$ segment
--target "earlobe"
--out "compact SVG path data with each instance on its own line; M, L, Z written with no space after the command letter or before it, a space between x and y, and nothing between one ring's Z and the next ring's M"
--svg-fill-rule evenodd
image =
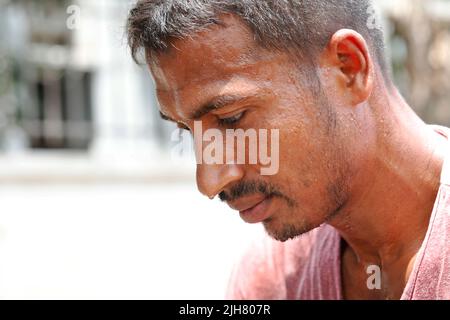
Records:
M331 63L331 67L335 69L336 80L339 84L339 87L346 91L345 93L349 98L351 104L356 105L366 101L369 97L373 88L373 64L366 41L360 34L353 30L342 29L335 33L331 39L328 46L327 54Z

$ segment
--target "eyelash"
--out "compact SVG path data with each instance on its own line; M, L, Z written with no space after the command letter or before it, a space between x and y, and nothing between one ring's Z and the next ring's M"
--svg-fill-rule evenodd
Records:
M184 130L186 131L190 131L190 129L186 126L184 124L178 123L177 125L178 129Z
M217 119L218 123L218 125L223 127L227 126L236 125L244 116L246 112L244 111L234 116L226 118L221 119L219 118ZM178 122L177 127L182 130L190 131L190 129L186 126L183 124L179 123Z
M226 118L220 119L219 117L217 120L219 125L222 126L228 126L235 125L244 117L245 113L245 111L234 116Z

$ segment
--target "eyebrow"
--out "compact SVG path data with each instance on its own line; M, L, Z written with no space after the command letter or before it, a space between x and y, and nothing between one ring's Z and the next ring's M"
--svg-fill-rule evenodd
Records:
M160 116L163 120L172 122L176 122L175 120L169 117L160 111L159 112Z
M226 106L235 104L243 102L254 97L252 96L226 95L222 95L214 98L201 106L193 112L190 115L189 119L194 120L198 120L213 110L217 110Z
M226 106L243 102L255 97L253 96L227 95L221 95L212 99L206 103L202 105L197 109L190 114L189 119L192 120L198 120L213 110L217 110ZM173 122L177 123L177 121L171 118L160 111L160 117L164 120Z

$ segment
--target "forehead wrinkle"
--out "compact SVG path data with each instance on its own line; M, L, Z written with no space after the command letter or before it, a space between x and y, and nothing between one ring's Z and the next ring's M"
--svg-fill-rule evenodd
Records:
M182 96L186 95L189 96L194 92L217 86L221 86L218 95L225 95L229 88L228 87L234 85L234 80L245 80L237 85L241 90L243 85L249 89L255 89L260 86L254 84L271 81L269 75L273 72L272 67L275 64L279 65L281 53L271 53L264 56L260 56L259 60L254 60L231 64L221 64L221 72L218 74L213 74L194 72L190 73L196 76L188 77L183 83L167 88L167 91L175 91ZM188 95L184 93L188 91Z

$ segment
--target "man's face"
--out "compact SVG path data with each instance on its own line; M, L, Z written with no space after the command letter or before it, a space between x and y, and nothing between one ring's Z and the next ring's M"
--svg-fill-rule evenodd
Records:
M253 34L236 18L229 16L223 19L225 27L216 26L198 34L193 38L173 41L173 47L167 52L152 56L149 66L156 83L160 110L163 115L192 131L195 119L201 121L203 130L218 129L224 133L228 129L279 129L279 169L276 175L261 176L261 164L197 164L197 181L200 192L210 197L217 195L235 209L241 211L241 216L248 222L262 222L270 235L279 240L284 241L317 227L333 216L346 200L346 178L348 171L348 163L345 159L345 146L336 122L336 115L333 105L327 103L333 96L314 92L311 88L318 87L319 77L300 71L299 63L287 54L263 49L255 42ZM207 113L199 112L199 106L211 105L210 101L221 102L212 105L221 107L207 109ZM206 148L207 144L203 143L195 148Z

